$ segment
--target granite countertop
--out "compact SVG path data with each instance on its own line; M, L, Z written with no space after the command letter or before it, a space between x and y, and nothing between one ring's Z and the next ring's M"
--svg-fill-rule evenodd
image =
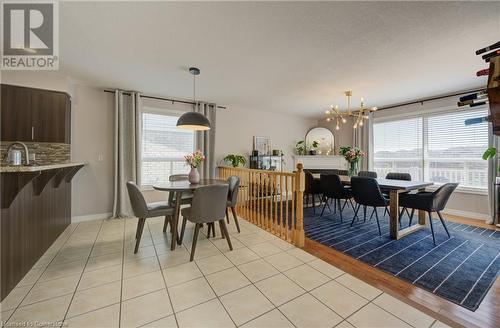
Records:
M65 162L63 163L46 164L40 165L32 165L28 166L24 165L15 166L2 164L0 167L0 173L23 172L33 172L45 170L55 169L89 164L85 162Z

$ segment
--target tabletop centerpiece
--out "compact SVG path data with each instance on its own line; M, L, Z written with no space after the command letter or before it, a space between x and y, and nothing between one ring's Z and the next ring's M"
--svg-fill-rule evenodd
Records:
M348 175L350 177L357 175L359 167L359 163L360 159L364 156L364 152L359 148L357 147L343 146L344 147L340 147L340 153L346 160L349 164Z
M202 152L198 150L198 151L192 153L185 156L184 157L186 162L191 168L191 170L188 176L188 179L190 183L195 184L199 183L200 179L200 176L197 168L205 159L205 157Z

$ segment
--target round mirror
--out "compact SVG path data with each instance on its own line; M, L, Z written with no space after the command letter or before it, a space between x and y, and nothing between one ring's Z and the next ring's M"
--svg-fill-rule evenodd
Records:
M308 131L306 135L305 140L307 147L310 151L311 154L322 155L334 155L334 136L332 132L328 129L323 127L315 127Z

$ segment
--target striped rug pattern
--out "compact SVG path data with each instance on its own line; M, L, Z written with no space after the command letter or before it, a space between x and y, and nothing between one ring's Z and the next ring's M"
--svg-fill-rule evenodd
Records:
M382 208L378 212L383 236L379 236L375 217L369 220L370 209L365 223L362 219L356 221L352 228L350 224L354 214L352 208L345 206L342 223L338 214L333 215L326 209L324 216L319 217L320 209L316 208L316 213L310 208L304 208L304 226L307 237L361 261L462 306L472 311L476 310L495 280L500 270L500 232L452 222L446 222L452 238L448 238L439 220L433 220L436 237L436 246L433 245L430 228L422 229L399 240L390 240L389 235L388 217L383 215ZM408 226L409 221L406 215L402 220L402 227Z

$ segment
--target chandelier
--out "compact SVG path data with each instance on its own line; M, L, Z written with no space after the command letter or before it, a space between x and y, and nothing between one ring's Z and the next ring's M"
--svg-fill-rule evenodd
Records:
M353 127L355 129L359 126L364 126L364 120L369 119L369 113L377 110L377 107L373 107L369 108L364 107L364 100L362 97L360 100L360 107L357 109L351 109L351 104L352 90L348 90L344 92L344 93L347 98L347 111L339 110L339 105L333 106L332 104L330 109L325 111L326 119L327 122L335 121L336 124L335 129L338 130L340 129L340 122L345 123L347 122L346 117L352 117L354 122Z

